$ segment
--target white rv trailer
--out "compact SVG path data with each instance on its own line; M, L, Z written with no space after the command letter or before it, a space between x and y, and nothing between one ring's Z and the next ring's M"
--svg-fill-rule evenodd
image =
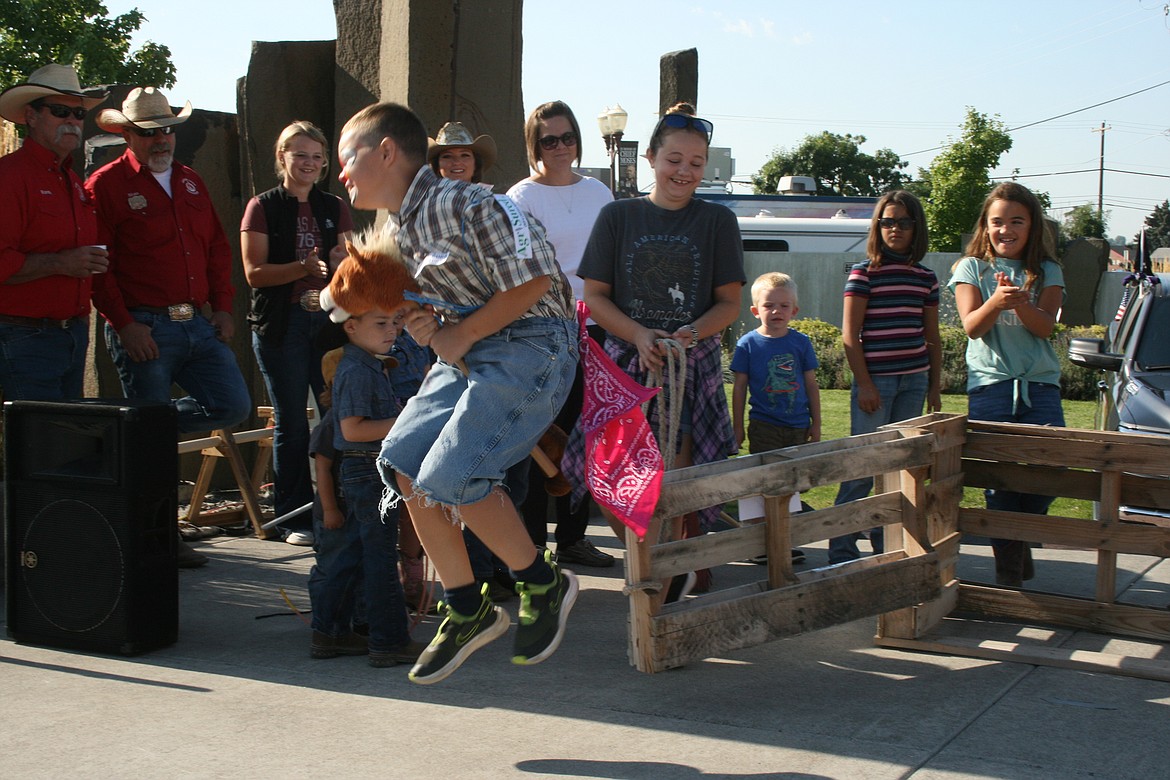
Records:
M745 252L816 252L821 253L864 252L872 213L878 198L804 195L800 194L743 195L700 192L697 196L726 206L736 214L744 242ZM811 188L813 184L810 178L804 185Z
M870 220L846 217L832 218L801 218L764 216L742 217L738 218L745 253L764 252L865 252Z

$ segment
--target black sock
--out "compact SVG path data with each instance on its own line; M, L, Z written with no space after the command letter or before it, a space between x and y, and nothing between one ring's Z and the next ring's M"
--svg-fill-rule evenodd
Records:
M473 616L478 613L483 601L479 583L473 582L469 584L451 589L445 589L444 596L444 601L459 614L465 616Z
M528 567L514 572L517 580L532 585L548 585L554 581L555 575L550 565L546 562L542 553L538 551L534 560Z

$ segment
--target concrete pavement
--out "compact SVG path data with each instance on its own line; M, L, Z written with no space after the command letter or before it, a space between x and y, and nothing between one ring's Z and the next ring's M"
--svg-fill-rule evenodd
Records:
M544 664L526 669L510 664L511 633L473 656L455 675L435 686L408 683L406 666L373 670L361 657L309 660L309 627L283 602L281 588L298 609L309 609L305 586L312 551L250 538L218 537L195 545L212 558L209 566L180 572L181 610L178 644L136 657L110 657L0 642L0 776L7 778L300 777L460 778L961 778L1145 778L1170 776L1170 684L1109 675L874 648L874 619L863 620L649 676L635 671L626 660L626 599L621 595L622 569L581 569L582 591L561 649ZM1170 645L1119 640L1083 632L955 622L955 630L978 631L987 638L1023 635L1052 644L1170 660ZM1170 562L1154 558L1119 555L1119 584L1125 602L1170 605ZM1078 594L1092 593L1092 557L1083 551L1037 549L1037 589ZM964 544L960 576L989 581L992 569L989 547ZM763 567L735 563L715 570L716 589L763 577ZM616 541L600 526L592 526L594 543L616 553ZM824 546L808 548L808 567L825 563ZM432 618L416 630L416 638L429 640L435 624Z

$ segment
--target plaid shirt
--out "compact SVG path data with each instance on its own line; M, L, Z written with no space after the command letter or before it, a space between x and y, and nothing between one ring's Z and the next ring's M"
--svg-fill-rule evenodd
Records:
M506 196L494 196L483 187L440 179L427 165L421 168L406 193L400 212L390 215L397 243L411 272L421 286L424 295L458 307L480 307L499 291L511 289L542 276L551 276L553 286L520 319L535 316L572 319L574 302L569 284L557 262L553 248L540 224L529 220ZM461 318L457 310L443 310L443 317L453 321Z

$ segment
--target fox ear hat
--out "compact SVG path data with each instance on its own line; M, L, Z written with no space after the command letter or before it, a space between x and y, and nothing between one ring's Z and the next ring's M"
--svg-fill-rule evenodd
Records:
M339 323L377 307L390 313L404 304L404 291L418 292L420 288L411 275L393 238L386 235L384 231L360 235L354 242L346 242L347 256L339 265L327 288L321 291L320 300L323 309L327 310L332 321Z

